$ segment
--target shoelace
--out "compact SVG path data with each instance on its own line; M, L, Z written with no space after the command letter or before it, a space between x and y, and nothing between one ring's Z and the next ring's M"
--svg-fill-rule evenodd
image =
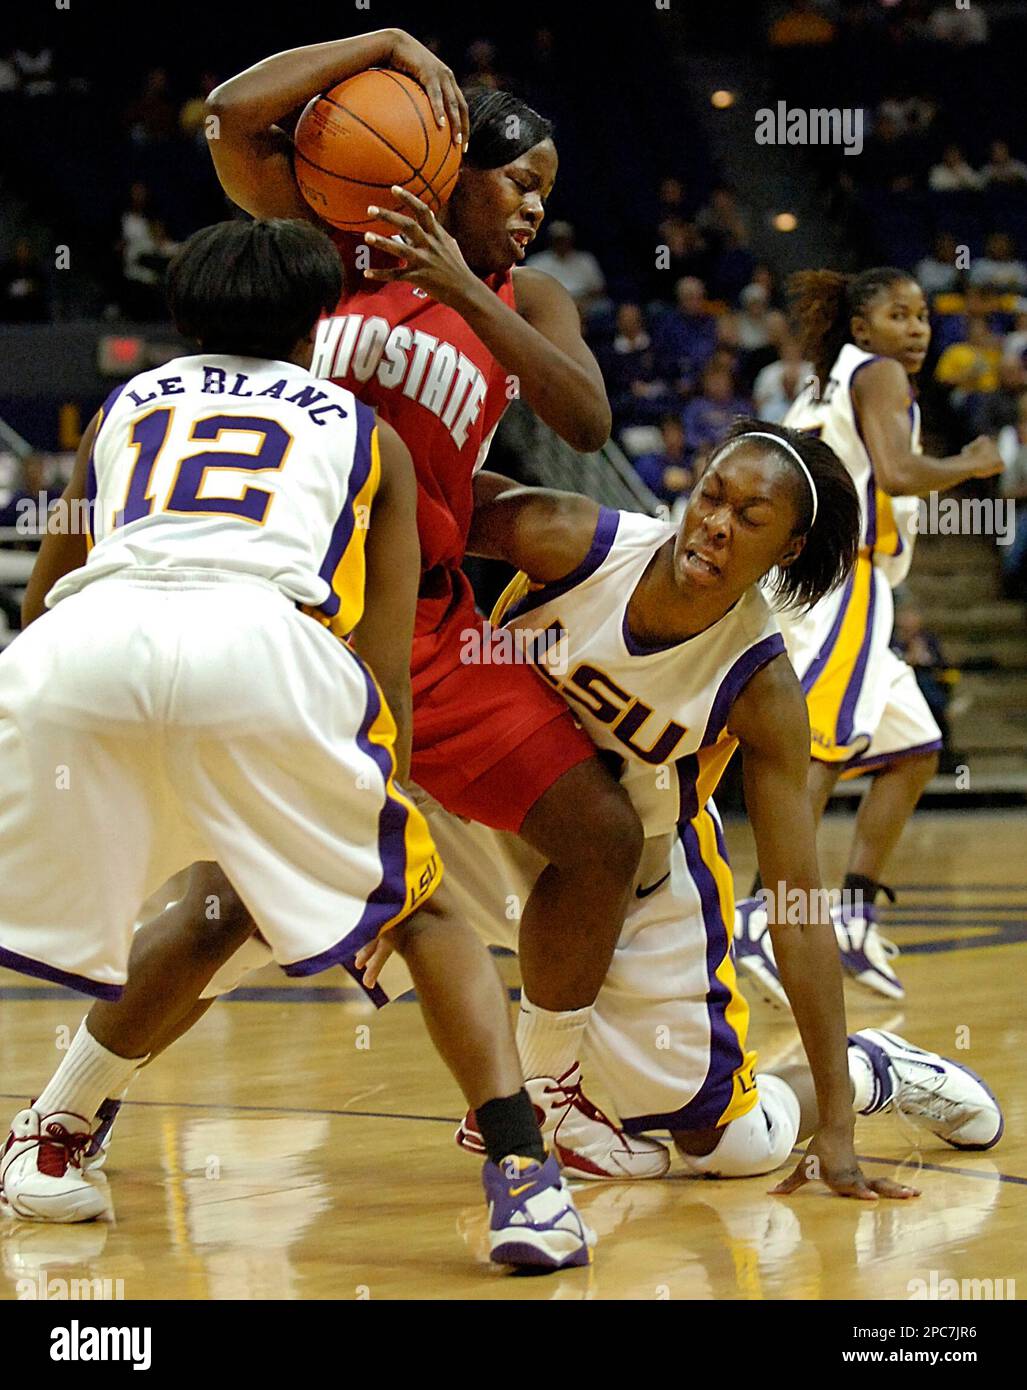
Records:
M624 1132L612 1120L586 1097L581 1088L580 1080L572 1086L564 1085L564 1077L558 1079L555 1087L546 1087L543 1093L547 1095L558 1095L567 1101L568 1108L573 1108L590 1120L604 1125L620 1136ZM564 1074L565 1078L573 1073L569 1072Z
M974 1108L962 1102L950 1099L938 1093L940 1088L944 1083L944 1078L938 1078L933 1086L929 1081L900 1083L895 1101L896 1109L901 1113L905 1113L914 1104L919 1114L941 1122L961 1116L969 1116Z
M91 1135L87 1133L69 1133L61 1124L46 1125L42 1132L28 1141L38 1147L37 1166L39 1171L47 1176L59 1178L64 1176L69 1165L80 1170L83 1152L91 1144Z

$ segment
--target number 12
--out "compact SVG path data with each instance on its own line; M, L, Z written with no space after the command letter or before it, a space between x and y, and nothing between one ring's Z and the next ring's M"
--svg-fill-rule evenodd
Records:
M194 422L189 435L189 441L220 441L221 434L244 432L260 434L261 440L255 453L208 449L180 459L162 511L172 513L200 513L231 516L258 525L264 525L273 494L265 489L247 486L240 497L198 496L208 471L219 469L246 469L254 471L277 471L284 465L293 437L281 424L268 418L217 414ZM167 439L174 414L174 406L152 411L133 424L128 443L138 451L122 510L115 515L115 526L125 525L152 514L155 500L149 491L156 462Z

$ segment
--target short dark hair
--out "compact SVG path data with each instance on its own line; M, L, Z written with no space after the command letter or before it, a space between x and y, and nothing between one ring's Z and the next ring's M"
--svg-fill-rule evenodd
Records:
M525 102L508 91L473 86L464 90L469 112L469 133L466 163L471 167L483 170L501 168L515 160L532 148L553 136L553 123L538 113Z
M784 608L809 609L846 579L855 565L861 538L861 509L857 491L849 473L832 448L815 435L751 418L736 419L725 438L717 446L711 463L724 448L742 435L753 432L772 436L796 451L811 475L817 494L817 515L811 525L813 509L809 485L788 449L776 450L795 474L797 517L793 534L807 537L803 550L792 564L777 571L769 587Z
M343 275L339 254L327 236L308 222L282 219L233 220L208 226L191 235L172 260L167 275L167 298L178 332L198 341L203 351L287 361L299 341L307 335L322 313L334 309L342 291Z

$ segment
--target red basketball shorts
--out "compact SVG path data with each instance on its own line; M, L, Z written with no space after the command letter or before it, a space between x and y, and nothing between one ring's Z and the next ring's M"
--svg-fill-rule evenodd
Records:
M531 665L491 663L485 621L470 604L460 605L448 624L444 643L433 633L433 662L446 672L434 683L424 668L416 671L413 717L412 778L450 812L494 828L518 832L531 806L566 772L596 754L595 745L577 723L565 701L545 684ZM480 642L465 642L465 635L473 626L483 634ZM460 654L472 652L483 659L461 661L452 649L455 642Z

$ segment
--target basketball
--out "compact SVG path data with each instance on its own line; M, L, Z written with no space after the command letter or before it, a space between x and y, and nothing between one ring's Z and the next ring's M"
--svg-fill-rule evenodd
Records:
M18 5L0 61L0 673L0 1307L18 1301L18 1364L115 1362L185 1380L200 1337L207 1362L241 1378L267 1354L249 1310L273 1302L278 1343L297 1356L324 1344L324 1309L405 1302L446 1305L521 1303L524 1319L471 1342L526 1362L544 1344L542 1303L687 1301L705 1331L674 1348L683 1377L706 1380L733 1354L736 1380L761 1378L764 1347L799 1346L808 1377L850 1363L1016 1363L1027 1273L1027 123L1021 124L1027 0L728 0L587 7L553 0L151 1L145 27L125 0ZM406 1346L420 1364L438 1345L415 1321Z
M393 185L402 186L439 214L449 198L459 173L462 151L453 139L449 124L439 127L425 91L409 77L394 71L371 68L314 97L305 108L295 129L295 175L302 195L321 219L337 229L361 234L371 230L390 237L396 228L368 216L369 203L396 210L400 205L389 191Z

